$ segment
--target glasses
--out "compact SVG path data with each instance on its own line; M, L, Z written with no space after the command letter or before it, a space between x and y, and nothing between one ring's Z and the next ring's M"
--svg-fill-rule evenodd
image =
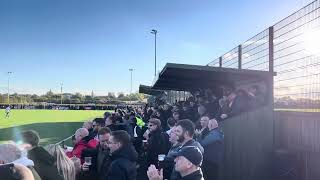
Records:
M117 144L117 142L106 141L108 142L105 143L110 144Z

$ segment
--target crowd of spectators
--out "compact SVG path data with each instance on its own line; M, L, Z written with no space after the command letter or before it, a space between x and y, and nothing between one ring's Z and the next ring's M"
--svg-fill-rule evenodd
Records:
M52 144L45 147L39 146L40 137L37 132L30 130L21 133L22 144L17 145L13 143L0 145L0 165L0 172L6 174L7 179L15 179L70 180L83 180L87 179L98 180L160 180L164 179L175 180L212 180L219 179L219 173L224 157L224 134L219 128L219 123L228 118L257 107L264 105L265 99L258 86L251 86L248 91L225 88L221 97L217 96L210 91L199 92L185 101L176 103L172 105L165 103L140 107L128 107L117 109L112 113L107 111L102 118L97 118L92 121L84 122L83 127L76 130L72 139L73 147L69 149L63 145Z

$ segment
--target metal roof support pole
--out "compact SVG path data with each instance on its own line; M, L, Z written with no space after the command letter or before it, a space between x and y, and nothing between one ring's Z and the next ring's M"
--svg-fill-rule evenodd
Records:
M242 47L240 44L238 47L238 69L242 69Z
M274 46L273 42L274 38L274 29L272 25L270 28L269 26L269 72L274 72Z
M219 57L219 67L222 67L222 57Z

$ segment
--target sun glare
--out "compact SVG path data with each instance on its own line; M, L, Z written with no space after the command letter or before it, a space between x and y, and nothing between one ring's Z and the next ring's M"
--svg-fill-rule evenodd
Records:
M314 29L312 30L306 31L302 36L303 40L303 44L305 49L307 53L309 53L313 55L320 55L320 29Z

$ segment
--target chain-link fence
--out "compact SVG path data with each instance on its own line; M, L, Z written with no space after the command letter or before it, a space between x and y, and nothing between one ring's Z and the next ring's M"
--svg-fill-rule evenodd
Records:
M208 66L257 70L266 71L273 71L278 74L274 78L274 98L275 108L306 109L317 112L320 107L320 2L317 0L304 7L296 12L265 30L218 58L210 62Z

